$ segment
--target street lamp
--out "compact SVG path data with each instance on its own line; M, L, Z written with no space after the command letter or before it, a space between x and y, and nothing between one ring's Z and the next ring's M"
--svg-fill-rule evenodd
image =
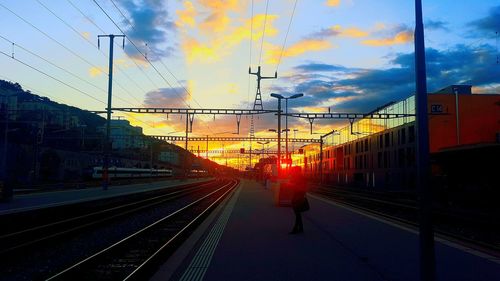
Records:
M289 133L288 126L288 100L298 98L304 96L304 94L302 93L295 94L291 96L287 97L285 97L281 95L272 93L271 96L278 99L279 103L278 104L278 123L279 127L278 130L281 130L280 126L281 124L280 120L281 114L280 115L281 109L281 99L285 99L285 149L286 155L285 159L286 159L288 164L289 155L288 148L288 131ZM278 156L280 156L280 133L282 132L279 132L278 137Z
M277 158L277 163L278 177L280 174L281 167L280 169L281 161L281 115L281 99L285 98L281 95L275 93L271 93L270 96L278 99L278 129L277 131L278 135L278 139Z

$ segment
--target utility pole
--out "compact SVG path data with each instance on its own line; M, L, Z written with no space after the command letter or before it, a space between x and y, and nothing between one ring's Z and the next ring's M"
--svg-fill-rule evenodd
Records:
M420 196L419 205L419 217L420 221L419 226L420 258L420 280L431 281L435 280L435 262L434 237L432 219L432 191L429 180L430 171L429 154L428 110L426 75L425 44L424 37L424 31L421 0L415 0L415 21L416 23L414 40L415 48L416 96L416 123L417 145L416 149L417 167L417 187Z
M303 96L302 92L298 94L296 94L289 97L284 97L286 103L285 112L285 126L286 150L286 156L285 158L287 162L287 169L291 168L290 167L288 163L290 158L289 159L288 142L288 130L289 132L288 125L288 100L298 98Z
M189 125L189 114L186 114L186 123L185 136L186 136L185 143L185 149L187 152L188 148L188 141Z
M278 114L277 112L278 118L278 127L277 134L278 132L278 137L277 160L277 166L278 176L282 175L281 174L281 101L283 98L281 95L272 93L271 96L277 98L278 100Z
M253 109L255 110L260 107L260 110L263 110L262 100L261 91L260 84L261 86L261 80L266 79L277 79L277 72L275 72L275 75L266 77L261 75L261 66L258 66L257 72L253 72L251 71L251 67L249 67L249 74L252 75L256 75L257 77L257 90L254 103Z
M110 137L110 131L112 100L112 89L113 67L113 46L115 37L122 37L123 39L122 48L124 48L125 35L118 35L111 34L107 35L98 35L98 48L100 48L100 37L109 37L110 44L109 55L108 81L108 92L107 109L106 136L105 143L103 148L104 156L102 176L102 184L103 190L107 190L109 183L109 174L108 172L109 168L109 164L110 152L112 148Z
M261 80L266 79L277 79L277 71L275 71L275 75L273 76L262 76L261 73L261 66L258 66L256 73L251 71L251 65L249 68L249 74L252 75L256 75L257 79L257 88L253 108L255 111L258 107L261 110L263 110L262 98L261 93ZM252 167L252 139L254 136L254 125L253 114L251 117L250 138L250 145L249 149L250 167Z

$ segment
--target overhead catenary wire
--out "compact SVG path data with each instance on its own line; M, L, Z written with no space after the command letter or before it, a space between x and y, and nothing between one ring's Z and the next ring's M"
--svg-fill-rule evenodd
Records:
M284 52L286 46L287 40L291 27L292 23L295 13L298 0L295 0L290 19L287 29L284 39L280 54L276 67L276 72L278 72L279 68ZM274 86L275 81L274 79L271 83L271 88L275 87Z
M276 68L276 73L278 70L280 65L284 52L286 46L287 38L289 34L291 26L295 12L298 0L295 0L291 15L287 30L285 36L284 40L280 54Z
M261 39L261 43L259 59L259 66L261 65L261 61L262 57L263 47L265 35L265 33L267 21L268 12L269 0L266 0L266 5L264 21L263 30Z
M86 14L77 6L70 0L65 0L76 10L88 21L95 27L103 34L107 34L107 32L102 28L90 17ZM140 65L133 59L130 60L134 63L134 64L140 71L150 82L155 88L158 88L157 84L153 81ZM124 71L117 65L116 64L116 68L123 74L131 81L135 84L135 86L143 92L145 93L146 91L127 75L125 71ZM115 45L120 47L122 46L119 46L115 41Z
M76 74L60 66L55 63L36 53L19 44L19 43L14 42L0 34L0 38L10 43L28 53L34 56L59 69L65 72L71 76L91 86L96 89L105 93L108 92L103 88L99 87L96 85L82 78Z
M21 45L20 45L1 35L0 34L0 38L10 43L11 43L18 48L44 61L54 67L60 70L81 81L104 93L108 92L104 89L99 87L94 84L89 82L76 74L65 68L57 64L26 48ZM133 106L133 104L126 100L122 98L117 96L118 97L115 97L123 102ZM15 58L15 57L11 55L10 58Z
M90 98L96 101L105 105L107 104L104 101L100 100L92 95L73 86L49 74L44 71L37 68L21 60L11 56L11 55L6 53L2 51L0 51L0 53L7 57L12 59L25 66L42 74L66 86Z
M170 88L174 88L171 84L158 69L147 57L138 47L127 35L126 37L127 39L141 55L158 74ZM126 34L123 30L114 20L102 7L96 0L92 0L108 18L119 30L122 34ZM186 106L190 108L190 106L182 97L178 96L178 97Z
M249 52L249 67L251 67L252 63L252 58L253 38L253 28L254 8L254 0L251 0L251 8L250 27L250 33ZM252 76L249 72L248 75L248 79L247 96L247 100L248 108L251 108L250 99L250 94L251 76Z
M99 47L98 46L80 33L72 26L59 16L51 9L42 2L39 0L34 0L37 2L50 13L60 21L67 27L82 39L88 43L95 48ZM142 104L142 102L138 100L135 96L130 93L126 88L116 81L114 81L116 85L120 88L129 96L140 104ZM103 52L99 50L106 58L108 56Z
M186 92L186 94L190 96L192 101L193 101L200 107L202 107L187 88L185 87L162 60L160 58L159 62L176 81L179 86ZM115 8L129 25L133 29L137 32L138 31L135 26L132 22L125 14L115 2L114 0L110 0ZM107 13L103 10L101 6L98 5L108 17L122 33L126 35L126 34ZM136 47L137 51L143 55L146 60L152 65L152 62L150 62L146 55L141 53L140 51L130 38L127 35L127 39ZM180 97L180 95L174 87L169 84L176 94ZM209 131L212 131L209 125L205 123L205 125ZM146 43L146 46L149 50L154 51L149 47ZM184 102L189 108L190 106Z
M188 89L184 86L170 69L162 60L158 60L160 63L167 71L176 81L179 86L185 91L198 106L201 107L201 106L198 102L192 95ZM120 8L115 2L114 0L110 0L115 8L121 15L133 30L134 29L137 33L138 31L133 23L123 12ZM146 46L149 50L153 51L150 46L146 44Z
M35 94L42 94L52 99L53 102L54 100L55 102L56 98L42 91L36 89L24 83L20 84L23 89L26 89ZM144 124L148 126L149 127L154 129L154 127L150 125L139 119L132 117L134 116L126 115L130 118L136 121ZM2 78L11 81L9 82L14 82L14 80L8 77L1 75L0 74L0 78ZM69 102L65 101L63 102L67 103ZM74 106L77 107L79 106ZM84 110L86 109L81 109Z
M0 7L2 7L8 11L19 19L27 24L52 41L54 42L85 63L90 66L94 67L98 67L72 50L68 47L42 30L30 22L1 3L0 2ZM130 104L128 101L121 98L117 96L116 98L126 103ZM14 58L12 54L8 56ZM107 72L102 71L107 74Z
M21 85L22 89L26 89L33 93L39 94L40 93L47 97L51 98L54 101L58 99L62 99L61 100L68 104L72 102L70 102L60 97L57 97L57 98L43 91L37 90L29 85L25 83L23 83L21 84L17 82L13 79L4 75L1 75L0 73L0 78L2 78L4 80L9 81L12 83L17 83Z
M63 44L59 41L48 34L42 30L13 11L4 5L4 4L0 3L0 7L4 8L19 19L25 23L29 25L36 30L52 41L60 46L84 62L88 65L94 67L96 67L93 63L84 58Z

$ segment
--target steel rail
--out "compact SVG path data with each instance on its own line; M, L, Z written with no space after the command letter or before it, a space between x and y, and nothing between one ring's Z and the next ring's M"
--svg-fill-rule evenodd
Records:
M202 197L180 208L166 216L156 221L113 244L84 259L73 265L46 279L47 280L56 280L60 278L64 278L64 274L71 274L71 271L78 270L78 268L86 263L90 262L94 259L96 259L129 241L133 238L135 238L147 230L151 229L163 222L186 210L204 200L223 189L232 186L236 186L237 182L236 180L231 180L230 182ZM199 215L213 206L213 203L202 212L186 226L170 239L158 250L151 255L145 261L141 263L140 267L142 267L163 249L176 238L189 226L201 216ZM126 279L130 277L137 272L137 269L127 275ZM233 189L231 189L225 192L217 201Z
M215 181L211 181L192 186L189 185L182 189L138 201L116 206L87 214L74 217L14 232L6 234L0 236L0 243L8 245L13 243L8 239L16 239L16 236L22 236L18 239L22 240L23 236L27 236L24 242L19 243L14 246L7 247L0 250L0 254L4 254L11 251L28 246L53 238L69 233L119 217L172 200L184 195L194 192L208 185L216 183ZM48 235L39 236L39 238L34 239L32 238L44 231L50 232ZM52 229L58 227L63 228L67 224L76 225L62 230ZM105 216L96 220L86 221L95 217L104 215ZM133 206L138 206L134 208L127 209ZM54 232L50 233L51 229ZM119 211L124 210L123 213Z

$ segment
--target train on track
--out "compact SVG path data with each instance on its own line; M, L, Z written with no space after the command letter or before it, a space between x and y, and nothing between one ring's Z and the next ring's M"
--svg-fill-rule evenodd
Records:
M173 173L172 169L153 169L133 168L129 168L109 167L108 172L110 178L135 178L158 177L172 177ZM103 169L101 165L97 167L93 167L92 172L92 179L98 179L102 178Z

